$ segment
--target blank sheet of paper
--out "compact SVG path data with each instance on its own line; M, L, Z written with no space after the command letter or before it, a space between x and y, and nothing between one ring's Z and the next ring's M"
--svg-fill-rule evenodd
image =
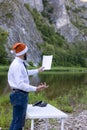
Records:
M51 68L52 61L53 55L49 55L49 56L44 55L43 58L42 63L42 67L44 67L44 70L50 70Z

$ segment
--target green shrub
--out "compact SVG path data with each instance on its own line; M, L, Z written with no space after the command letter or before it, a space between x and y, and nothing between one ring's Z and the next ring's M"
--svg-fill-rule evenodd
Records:
M1 28L0 29L0 44L2 44L2 45L6 43L7 42L8 32Z
M67 12L68 11L71 9L70 6L66 5Z
M6 50L5 49L5 45L7 41L8 33L8 32L1 28L0 29L0 64L7 64L8 63Z
M48 55L52 55L53 54L54 56L55 53L54 46L50 44L49 45L46 41L46 43L44 43L44 47L42 55L46 55L44 54Z
M30 60L29 65L33 67L34 66L32 60L31 62Z
M31 12L31 8L30 8L29 4L25 3L24 5L27 10Z
M52 20L51 16L54 10L54 7L50 4L49 3L47 0L43 0L44 9L42 13L41 13L43 17L47 18L49 20L49 24L50 22L52 25Z
M12 17L13 19L13 14L12 13L8 13L7 12L6 17L11 19Z

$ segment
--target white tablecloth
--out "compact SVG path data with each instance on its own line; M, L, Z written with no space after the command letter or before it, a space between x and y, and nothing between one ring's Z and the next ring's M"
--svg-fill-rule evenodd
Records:
M29 104L27 108L26 117L27 118L32 119L45 118L56 118L60 119L63 118L63 119L68 117L68 115L58 109L53 106L49 104L48 103L46 107L32 106L32 104Z
M61 120L61 130L64 130L64 119L68 117L68 115L58 109L53 106L49 104L48 103L46 107L32 106L32 104L28 104L26 114L26 119L30 119L31 121L31 130L34 130L34 119L46 119L46 123L45 127L46 125L45 130L48 130L48 125L47 120L50 118L56 118Z

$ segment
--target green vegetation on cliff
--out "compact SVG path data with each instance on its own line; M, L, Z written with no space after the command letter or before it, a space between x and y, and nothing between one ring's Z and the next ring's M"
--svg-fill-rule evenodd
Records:
M32 15L36 24L37 28L40 32L44 41L44 44L38 44L39 49L42 51L42 55L53 54L53 65L56 66L78 66L85 67L87 66L86 57L87 57L86 44L85 42L81 42L77 41L76 43L71 44L67 43L63 36L62 36L59 34L55 32L54 26L46 21L47 20L43 18L45 17L42 17L41 13L40 13L36 10L31 10L28 4L25 4L25 6Z
M7 64L8 60L7 62L7 54L5 49L5 45L7 41L8 33L8 32L1 28L0 29L0 64Z

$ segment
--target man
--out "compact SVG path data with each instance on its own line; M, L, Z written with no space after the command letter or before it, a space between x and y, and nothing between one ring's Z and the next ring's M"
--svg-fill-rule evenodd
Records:
M12 49L16 56L15 57L15 58L11 64L9 68L8 75L8 82L12 90L11 94L10 95L10 100L13 107L13 119L9 130L22 130L24 126L25 122L26 111L28 102L28 92L33 91L39 91L44 89L48 87L47 86L46 83L42 83L38 86L37 87L35 86L30 85L29 78L28 76L31 75L33 75L43 70L41 69L43 68L41 68L34 70L26 70L25 63L27 56L28 46L27 48L26 44L22 43L15 43L12 48Z

